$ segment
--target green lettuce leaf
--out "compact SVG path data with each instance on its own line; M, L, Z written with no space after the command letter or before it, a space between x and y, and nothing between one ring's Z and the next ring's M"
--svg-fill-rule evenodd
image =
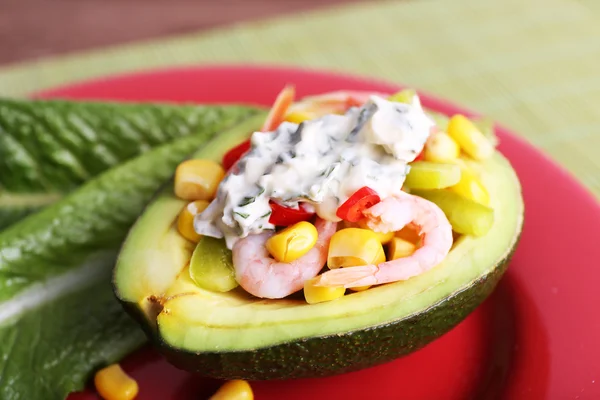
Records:
M110 277L106 274L100 276L96 275L100 282L93 282L87 279L80 283L77 290L45 303L25 314L15 323L0 327L0 356L2 361L0 365L0 398L5 400L30 399L63 399L71 392L81 390L84 383L89 380L91 371L114 362L146 342L145 335L115 300L110 287Z
M192 134L209 134L224 128L257 111L251 107L130 103L53 100L24 100L0 99L0 230L59 198L93 177L123 162L146 152L155 147Z
M0 398L8 400L27 399L64 399L69 392L82 389L95 370L105 364L117 361L145 341L140 328L124 314L112 291L109 278L119 247L129 228L155 193L172 175L177 164L205 143L207 134L187 136L156 148L101 174L58 201L0 232L0 375ZM265 117L265 113L259 113L232 128L250 132L259 128Z

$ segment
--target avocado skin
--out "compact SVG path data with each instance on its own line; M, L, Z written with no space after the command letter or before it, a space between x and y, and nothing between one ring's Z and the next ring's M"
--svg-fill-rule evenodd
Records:
M388 362L418 350L449 331L461 322L472 312L492 293L505 272L520 239L520 232L509 254L490 272L471 284L424 311L398 321L340 334L308 338L249 351L215 352L194 353L172 347L163 341L157 333L156 326L151 325L138 306L133 303L123 302L124 307L144 328L145 333L169 362L178 368L208 377L220 379L272 380L322 377L336 375L364 369Z
M445 297L437 303L395 321L337 334L330 334L297 339L275 345L246 350L213 352L192 351L172 346L161 337L157 323L157 315L162 311L160 290L151 290L156 296L156 312L148 310L147 303L141 303L147 293L125 293L130 280L135 278L135 272L126 278L117 279L119 267L118 261L113 279L115 294L129 314L138 321L148 337L171 364L185 371L196 372L202 376L223 379L271 380L322 377L346 373L371 367L388 362L420 349L449 331L463 320L490 295L502 277L519 242L523 215L517 231L513 234L511 248L506 248L505 257L494 266L490 264L490 271L473 281L457 288L455 292ZM241 141L242 135L228 135L214 144L219 148L211 149L211 157L229 147L227 138ZM143 258L131 257L120 266L134 272L144 264ZM120 255L127 254L127 242L125 242ZM243 329L232 333L244 334ZM205 154L197 154L192 157L201 157ZM135 226L130 234L136 233Z

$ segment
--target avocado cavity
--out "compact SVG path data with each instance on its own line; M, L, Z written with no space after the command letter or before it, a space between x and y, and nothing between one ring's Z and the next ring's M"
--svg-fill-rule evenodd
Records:
M502 276L519 239L523 221L523 202L519 181L508 161L496 151L493 156L479 163L477 173L490 195L491 221L483 211L482 224L474 228L487 230L482 236L466 235L457 240L445 260L434 268L409 280L373 287L363 292L351 292L334 301L310 304L302 299L288 298L273 300L255 298L236 286L230 255L220 240L203 237L194 250L192 241L171 238L173 222L186 203L175 199L171 184L151 203L132 229L122 248L115 270L114 284L118 298L140 323L165 356L179 368L218 378L271 379L323 376L342 373L379 364L412 352L444 334L461 321L489 295ZM226 151L245 139L249 131L229 131L202 149L195 157L219 160ZM161 309L144 307L149 299L158 299Z

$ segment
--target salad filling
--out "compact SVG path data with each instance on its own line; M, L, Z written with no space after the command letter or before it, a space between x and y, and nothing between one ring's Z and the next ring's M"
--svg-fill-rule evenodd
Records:
M406 280L430 270L443 261L460 235L484 236L494 224L494 211L490 206L490 196L472 166L493 155L497 142L490 127L481 128L475 121L458 114L449 118L424 111L417 93L407 89L388 97L380 93L332 92L294 102L294 88L287 85L278 96L261 130L226 153L221 164L208 160L188 160L179 165L175 174L175 195L189 202L179 215L176 225L181 236L197 245L187 269L194 284L212 291L225 292L239 287L259 298L283 298L301 290L309 304L331 301L346 295L347 290L354 292L369 290L373 286Z
M339 207L361 188L368 188L382 198L399 194L409 169L409 165L421 152L435 124L423 111L418 96L414 96L409 104L390 101L373 94L363 106L350 108L342 115L330 114L300 123L284 122L273 132L255 132L251 139L251 148L238 162L235 169L224 178L219 187L216 198L205 211L194 220L194 229L198 234L225 239L230 250L239 239L268 230L275 230L276 222L271 219L272 213L271 202L295 210L303 209L326 220L337 222L343 220L337 214Z

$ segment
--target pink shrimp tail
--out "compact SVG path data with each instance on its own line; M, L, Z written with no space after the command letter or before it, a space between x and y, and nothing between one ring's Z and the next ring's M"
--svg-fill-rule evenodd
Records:
M378 266L374 265L367 265L365 266L360 266L341 268L325 272L317 278L315 285L328 287L343 286L346 288L372 285L377 283L376 275L379 270Z

